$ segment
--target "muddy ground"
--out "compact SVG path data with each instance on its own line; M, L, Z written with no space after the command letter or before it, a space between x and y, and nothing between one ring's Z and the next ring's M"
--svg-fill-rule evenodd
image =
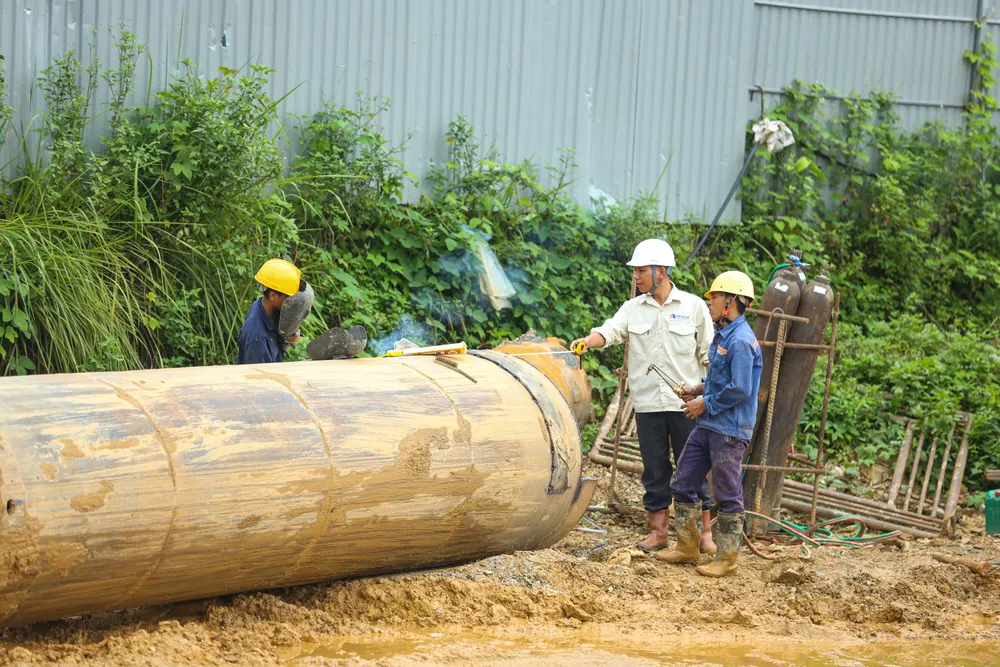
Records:
M594 511L588 515L609 531L607 535L574 532L552 549L504 555L453 568L307 586L124 611L3 630L0 663L138 665L299 663L360 665L457 664L700 664L907 665L930 664L1000 664L1000 575L980 576L960 566L936 562L931 554L944 552L992 562L1000 560L1000 539L984 537L982 515L965 518L958 540L907 540L863 550L815 549L808 560L793 545L763 544L775 562L744 553L737 575L714 581L696 575L692 566L667 566L633 552L628 545L642 532L638 518ZM637 500L640 488L634 476L620 475L619 494ZM607 470L588 464L587 474L603 477L594 502L607 498Z

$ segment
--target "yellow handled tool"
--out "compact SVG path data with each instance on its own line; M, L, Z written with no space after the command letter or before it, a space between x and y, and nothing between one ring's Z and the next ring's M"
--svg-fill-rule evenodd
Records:
M389 357L395 357L419 355L461 354L467 354L467 346L464 342L434 346L407 348L399 350L389 350L382 356Z
M583 340L579 340L571 348L572 352L578 356L580 356L586 351L587 347Z

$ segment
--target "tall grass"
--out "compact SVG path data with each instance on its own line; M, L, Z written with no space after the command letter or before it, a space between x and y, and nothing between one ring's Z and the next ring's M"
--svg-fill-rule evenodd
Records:
M267 193L281 175L280 153L272 133L278 104L263 91L270 71L250 64L241 71L225 70L217 79L202 81L189 63L183 63L183 74L154 99L147 93L145 106L128 110L124 104L132 91L136 59L149 55L129 31L118 29L118 64L104 70L92 50L86 68L70 50L41 72L38 83L47 103L38 125L20 137L20 150L0 191L0 373L51 372L223 363L236 359L235 341L247 306L254 297L253 271L266 257L287 252L298 234L281 191ZM99 151L89 149L83 133L98 115L105 115L111 128ZM10 109L3 104L6 82L0 69L0 138L9 125ZM111 103L104 109L92 109L93 93L102 82L109 87Z

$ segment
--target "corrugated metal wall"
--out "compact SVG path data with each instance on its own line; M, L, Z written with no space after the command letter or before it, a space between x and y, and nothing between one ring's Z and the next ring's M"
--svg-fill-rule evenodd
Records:
M668 162L659 187L670 217L713 215L743 162L745 121L759 114L759 99L749 100L752 85L776 91L796 78L823 83L844 93L888 89L901 97L904 120L914 125L934 116L956 120L968 89L970 71L961 54L972 46L976 32L971 19L981 10L992 13L995 0L596 0L0 0L0 41L18 128L37 127L42 104L35 81L38 71L70 47L86 55L91 38L103 63L114 63L115 53L109 30L123 20L149 48L150 62L140 62L133 104L144 101L149 78L155 95L178 71L178 59L190 58L204 77L254 60L275 69L271 93L277 97L299 86L281 105L286 119L315 110L323 99L353 106L355 92L391 97L394 105L384 120L390 137L401 142L413 131L404 162L420 178L445 155L444 132L456 113L466 115L486 145L494 142L507 159L556 163L559 148L574 147L579 168L574 195L585 203L593 186L619 199L653 189ZM94 103L99 111L107 101L108 90L102 83ZM15 147L9 140L0 161L7 164ZM101 130L99 123L91 127L95 141ZM727 215L739 215L736 202Z
M971 71L962 54L973 47L977 30L973 19L987 15L989 31L997 29L995 0L806 0L786 1L755 0L755 40L753 83L773 92L796 79L823 84L843 95L880 91L893 93L898 99L901 121L912 128L935 118L953 124L958 123L969 91ZM759 114L759 98L755 98L749 114Z

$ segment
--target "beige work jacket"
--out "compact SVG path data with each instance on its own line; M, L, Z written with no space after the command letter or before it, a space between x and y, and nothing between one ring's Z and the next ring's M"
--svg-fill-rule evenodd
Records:
M662 307L651 295L643 295L624 303L615 315L601 326L591 330L604 336L607 346L624 343L627 334L629 341L628 369L630 394L637 412L681 411L682 402L663 379L654 371L646 375L649 364L655 364L676 381L692 384L700 382L707 369L709 348L715 332L706 303L701 299L674 286Z

